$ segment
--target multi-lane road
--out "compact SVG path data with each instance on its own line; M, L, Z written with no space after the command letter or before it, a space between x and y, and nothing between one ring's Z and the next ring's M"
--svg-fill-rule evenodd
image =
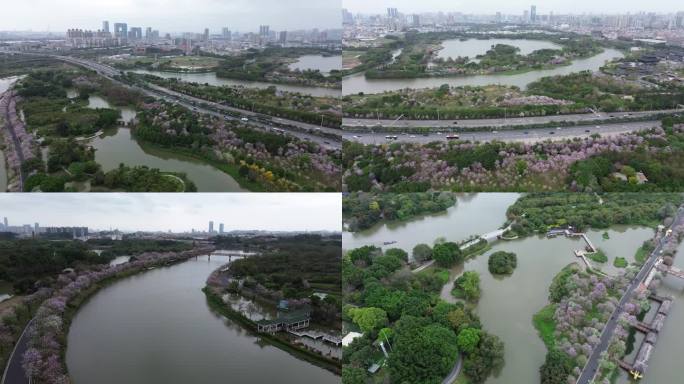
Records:
M618 319L623 307L633 295L637 287L642 283L660 255L666 237L662 237L653 251L636 276L632 281L623 295L611 317L602 331L599 344L593 350L585 366L576 383L577 384L590 384L598 371L601 354L607 350L614 332L618 324ZM684 209L680 206L670 228L680 225L684 222Z
M266 115L257 114L251 111L235 108L197 98L161 87L145 83L144 86L122 82L117 78L124 73L117 69L91 60L59 55L48 55L49 57L93 70L103 77L127 87L142 92L146 95L178 104L200 113L212 115L227 120L233 120L248 119L248 121L241 120L255 128L271 132L275 128L279 129L289 135L305 140L315 142L324 147L332 149L341 149L340 131L333 128L319 126L292 120L278 118L262 117Z
M522 117L477 119L437 120L373 119L343 118L343 127L356 129L363 128L376 128L380 130L387 127L398 128L419 128L423 127L450 129L455 128L474 128L516 126L526 125L549 124L564 122L589 124L597 121L606 122L610 120L620 120L641 118L645 119L650 116L680 112L684 112L681 108L664 110L633 112L616 112L612 113L604 112L577 114L557 115Z
M608 136L648 129L661 125L658 120L645 121L563 127L540 128L526 129L490 130L463 132L455 133L460 140L478 141L483 142L496 140L510 142L535 142L547 140L556 140L588 137L594 134L599 134L603 136ZM371 133L345 132L341 135L346 140L359 142L365 144L379 144L392 141L420 143L424 144L435 141L444 141L449 134L444 132L424 134L416 133L397 133L375 132Z

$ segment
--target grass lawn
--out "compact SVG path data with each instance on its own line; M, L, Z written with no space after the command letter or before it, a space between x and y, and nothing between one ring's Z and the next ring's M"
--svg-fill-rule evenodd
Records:
M554 349L555 341L554 334L556 327L555 321L553 317L556 309L556 304L549 304L543 308L533 316L533 324L542 339L548 350Z

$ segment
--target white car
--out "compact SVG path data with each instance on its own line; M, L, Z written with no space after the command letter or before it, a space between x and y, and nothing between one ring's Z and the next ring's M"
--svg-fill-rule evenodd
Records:
M243 117L242 119L241 117L241 121L246 122L248 121L248 118Z

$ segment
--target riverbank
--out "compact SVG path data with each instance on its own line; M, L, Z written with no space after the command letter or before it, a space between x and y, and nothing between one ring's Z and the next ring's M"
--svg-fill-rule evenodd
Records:
M225 304L217 291L211 287L207 286L201 290L205 293L209 307L218 313L225 316L238 323L252 334L291 354L292 355L339 375L341 374L341 362L336 360L327 358L307 349L293 345L286 340L277 336L266 333L258 333L256 323L246 317L239 312L234 310Z

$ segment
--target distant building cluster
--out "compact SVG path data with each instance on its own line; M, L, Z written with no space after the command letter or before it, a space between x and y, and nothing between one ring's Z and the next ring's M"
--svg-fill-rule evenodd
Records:
M292 45L327 45L335 42L340 43L342 38L342 29L278 31L272 30L269 25L260 25L257 32L240 33L224 26L219 34L211 34L209 28L205 28L202 33L186 32L172 36L168 33L162 36L159 31L151 28L134 27L122 22L114 23L110 26L110 21L102 21L102 29L92 30L76 28L66 30L66 45L73 48L107 47L116 46L135 46L141 48L152 46L156 46L162 49L180 49L189 53L196 49L220 53L221 51L263 47L269 44Z
M372 46L372 41L381 36L413 29L426 32L435 31L454 30L460 25L475 23L501 23L519 25L534 25L598 36L611 39L626 38L645 38L662 39L674 44L684 44L684 11L661 14L653 12L645 12L618 14L558 14L550 10L540 11L535 4L517 14L505 14L501 12L490 14L468 14L460 12L432 12L405 14L393 7L388 7L385 14L354 14L347 9L342 9L342 18L344 26L344 41L346 46Z
M74 239L87 240L89 235L89 231L87 227L41 227L38 223L13 226L9 225L7 217L4 217L2 223L0 223L0 232L11 233L23 237L34 237L39 236L51 238Z

